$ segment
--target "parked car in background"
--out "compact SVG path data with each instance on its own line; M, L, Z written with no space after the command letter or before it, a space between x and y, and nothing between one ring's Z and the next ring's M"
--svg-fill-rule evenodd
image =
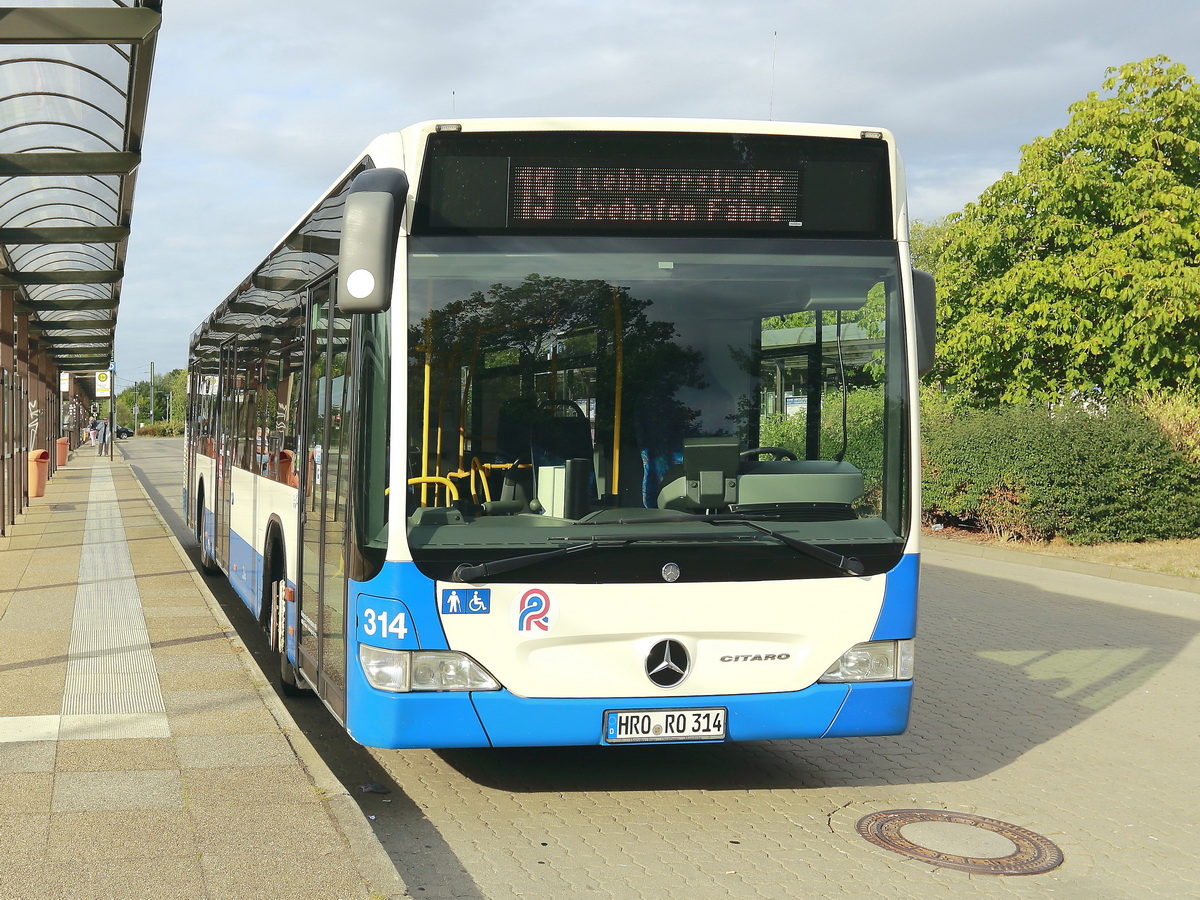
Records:
M115 434L118 439L126 439L133 436L134 432L132 428L125 426L121 426L117 425L115 429Z

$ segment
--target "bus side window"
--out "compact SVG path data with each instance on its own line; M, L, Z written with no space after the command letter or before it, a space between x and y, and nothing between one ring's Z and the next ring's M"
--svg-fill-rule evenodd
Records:
M287 368L286 385L286 413L283 431L283 448L293 454L293 470L288 483L298 487L299 460L295 458L299 450L298 435L300 424L301 401L300 392L300 378L303 361L302 345L298 343L291 347L285 360Z
M240 441L238 463L240 468L258 474L261 470L257 459L261 434L258 425L258 415L260 387L260 364L256 357L248 355L249 365L240 377L244 385L239 415L238 434Z
M290 332L287 337L273 347L270 363L271 375L267 395L270 399L269 415L264 409L264 424L268 430L270 476L281 483L297 486L298 468L295 463L300 410L299 403L299 374L303 356L303 343ZM302 320L298 319L291 323L298 331Z

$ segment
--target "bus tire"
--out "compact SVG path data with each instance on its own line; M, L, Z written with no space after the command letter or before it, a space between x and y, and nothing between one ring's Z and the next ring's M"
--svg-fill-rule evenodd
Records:
M303 686L301 677L286 655L286 605L283 601L282 592L286 582L285 557L278 532L272 531L266 543L263 570L263 597L261 606L260 621L266 629L271 649L277 651L279 656L280 688L282 695L290 697L311 696L311 691Z
M220 569L212 555L208 552L207 531L207 518L205 512L205 499L203 486L201 487L197 499L195 522L196 536L199 548L198 553L199 567L204 574L212 576L220 574Z

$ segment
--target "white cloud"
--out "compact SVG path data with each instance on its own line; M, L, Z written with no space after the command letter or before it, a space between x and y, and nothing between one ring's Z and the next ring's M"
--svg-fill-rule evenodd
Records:
M811 0L605 0L442 0L366 0L344 5L320 0L209 0L165 4L118 331L118 365L137 370L153 359L160 372L186 363L187 335L248 272L374 135L429 118L519 115L633 115L792 119L878 125L895 131L908 169L912 214L933 219L961 208L1017 162L1021 145L1066 123L1068 105L1099 88L1106 68L1163 52L1200 75L1200 5L1144 0L1135 9L1118 0L910 0L833 4Z

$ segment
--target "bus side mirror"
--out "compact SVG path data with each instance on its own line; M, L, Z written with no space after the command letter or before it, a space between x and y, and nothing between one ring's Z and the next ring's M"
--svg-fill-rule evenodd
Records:
M337 304L339 310L346 313L372 313L387 310L390 306L397 238L407 199L408 179L403 171L390 168L366 170L354 178L345 200L340 241Z
M914 299L917 346L917 370L919 375L924 375L933 368L935 361L936 331L937 327L936 310L936 294L934 277L929 273L913 268L912 273L914 292Z

